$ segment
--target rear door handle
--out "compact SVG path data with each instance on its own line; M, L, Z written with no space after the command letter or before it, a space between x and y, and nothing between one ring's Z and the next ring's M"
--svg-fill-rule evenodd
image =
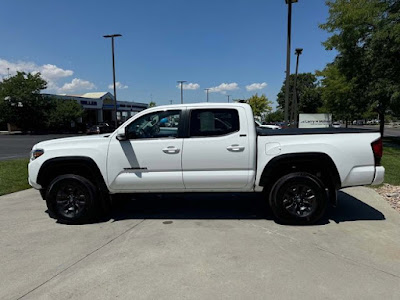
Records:
M232 144L234 145L229 146L226 148L228 151L235 152L240 152L244 151L245 147L243 146L241 146L237 144Z
M177 148L173 146L169 146L161 150L165 153L170 154L176 154L180 152L180 149Z

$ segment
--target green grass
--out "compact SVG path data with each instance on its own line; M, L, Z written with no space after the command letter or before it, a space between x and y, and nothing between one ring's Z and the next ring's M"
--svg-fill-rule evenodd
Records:
M27 165L30 159L17 159L15 160L0 161L0 196L6 194L26 189L31 188L27 181L28 175Z
M385 168L385 177L384 182L393 185L400 185L400 138L383 138L384 146L384 150L382 160L382 164Z

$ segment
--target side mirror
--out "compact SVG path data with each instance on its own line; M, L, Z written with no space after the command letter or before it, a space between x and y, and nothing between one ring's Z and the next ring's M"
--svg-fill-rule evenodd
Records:
M116 136L116 139L120 141L124 141L128 139L127 136L126 127L122 129L119 129Z

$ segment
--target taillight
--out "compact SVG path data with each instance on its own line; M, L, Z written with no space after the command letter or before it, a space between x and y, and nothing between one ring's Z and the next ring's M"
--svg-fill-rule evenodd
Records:
M380 138L375 141L371 143L371 145L374 155L375 161L375 165L378 166L380 165L382 156L383 154L383 148L382 139Z

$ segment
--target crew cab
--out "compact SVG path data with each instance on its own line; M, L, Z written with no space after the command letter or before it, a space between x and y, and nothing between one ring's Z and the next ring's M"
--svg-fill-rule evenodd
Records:
M337 128L307 129L289 129L275 130L256 128L251 107L242 103L224 104L200 103L196 104L161 106L147 109L135 115L110 134L57 139L38 143L33 147L29 167L29 185L39 190L51 213L63 223L84 223L107 211L110 199L119 194L136 193L219 192L260 192L269 204L278 222L296 224L310 224L319 220L324 214L329 204L336 205L336 191L345 187L383 183L384 169L380 164L382 153L382 141L379 133L367 130Z

